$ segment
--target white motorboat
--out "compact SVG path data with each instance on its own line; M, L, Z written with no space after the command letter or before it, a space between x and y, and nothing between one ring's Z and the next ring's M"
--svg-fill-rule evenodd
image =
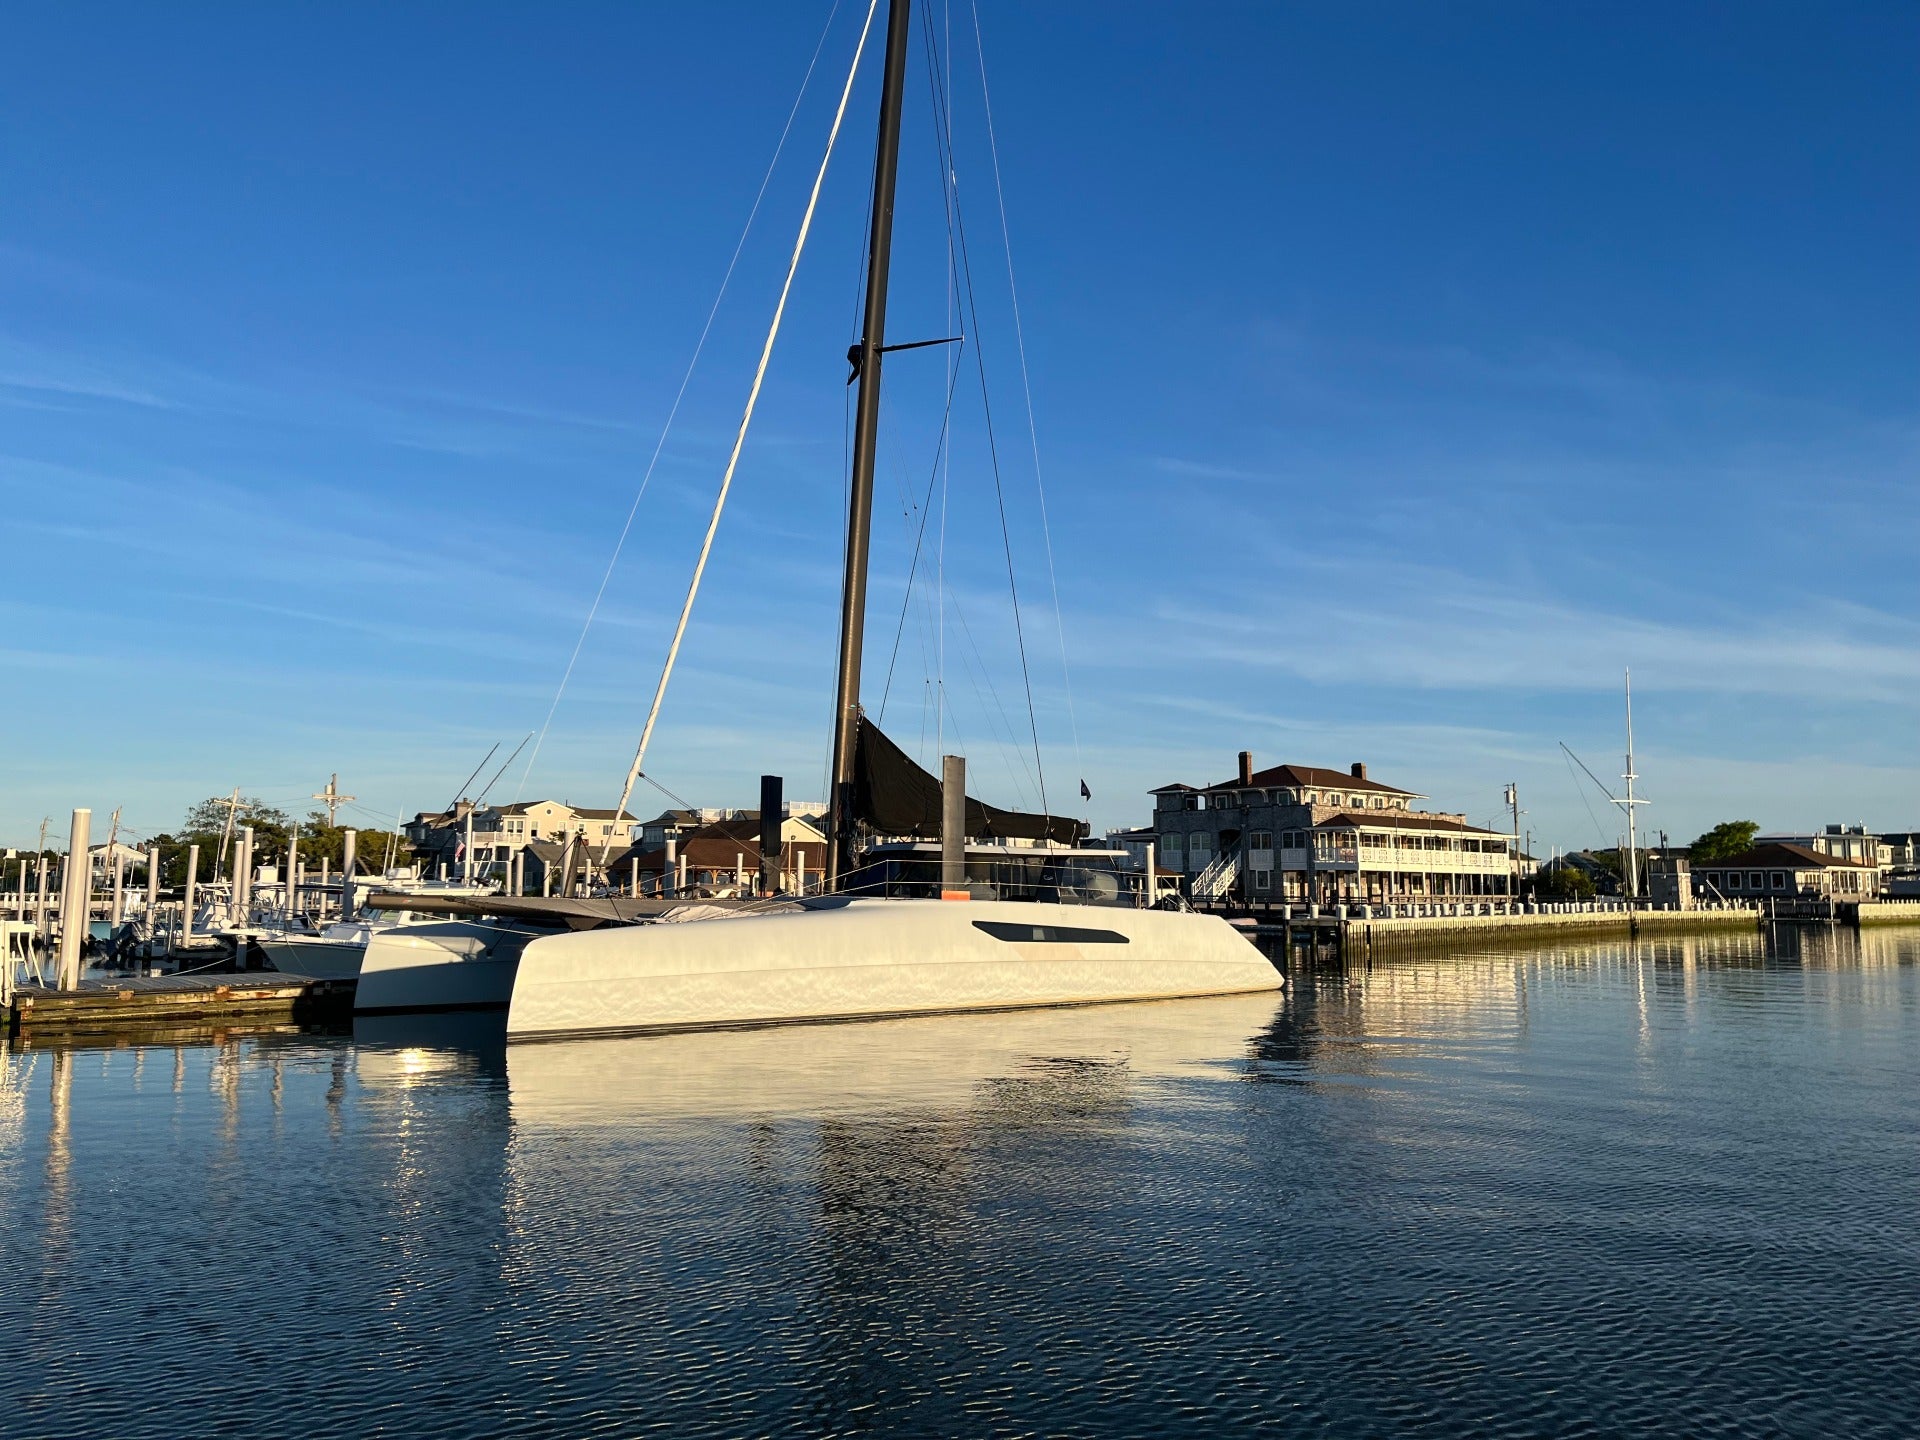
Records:
M361 973L370 942L376 934L435 922L442 916L391 906L392 897L409 895L480 898L496 893L489 887L431 880L385 879L379 882L381 896L390 903L379 907L364 906L353 916L316 929L287 926L255 932L252 939L277 971L315 979L351 979Z

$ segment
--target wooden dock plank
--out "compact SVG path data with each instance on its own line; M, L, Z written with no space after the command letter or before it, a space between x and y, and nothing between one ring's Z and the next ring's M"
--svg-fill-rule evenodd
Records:
M6 1023L9 1030L101 1033L120 1029L218 1024L232 1020L301 1022L327 1020L350 1014L356 982L277 976L218 975L214 976L137 977L92 982L77 990L64 991L28 986L17 991Z

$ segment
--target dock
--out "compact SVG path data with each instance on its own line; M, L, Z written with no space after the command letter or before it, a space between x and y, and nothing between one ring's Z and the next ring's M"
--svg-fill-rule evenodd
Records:
M314 980L268 972L256 975L224 974L107 978L68 991L30 985L18 988L0 1020L0 1034L71 1039L150 1029L214 1028L232 1024L318 1024L350 1019L356 980Z
M1542 940L1565 936L1634 935L1759 929L1767 917L1758 907L1739 905L1670 909L1589 901L1522 909L1491 904L1418 907L1419 913L1393 913L1373 913L1369 907L1317 906L1205 907L1252 935L1298 944L1366 949L1377 940L1409 940L1443 945L1468 938Z

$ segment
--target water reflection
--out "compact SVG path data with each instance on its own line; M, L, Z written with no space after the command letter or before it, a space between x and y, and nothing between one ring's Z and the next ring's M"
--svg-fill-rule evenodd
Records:
M1267 994L1078 1008L564 1041L514 1045L506 1056L508 1084L515 1124L572 1127L649 1126L693 1119L754 1120L964 1110L983 1115L1002 1113L1022 1085L1052 1092L1103 1074L1118 1083L1212 1072L1248 1052L1252 1038L1269 1028L1282 999Z
M0 1432L172 1436L180 1415L217 1413L239 1433L586 1434L1245 1433L1282 1416L1309 1432L1378 1434L1735 1433L1759 1414L1804 1432L1914 1433L1920 1370L1904 1321L1920 1268L1920 934L1803 928L1781 934L1645 939L1452 955L1376 951L1370 962L1297 969L1288 995L507 1046L498 1017L381 1018L345 1036L274 1034L106 1051L0 1056L0 1274L0 1332L20 1339L0 1380Z

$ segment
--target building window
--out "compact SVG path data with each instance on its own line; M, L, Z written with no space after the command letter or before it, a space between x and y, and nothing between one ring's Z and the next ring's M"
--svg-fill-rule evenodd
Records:
M1271 889L1272 871L1267 869L1261 869L1253 871L1253 882L1255 890L1266 891Z
M1319 803L1318 797L1315 792L1309 791L1304 795L1305 803L1310 805Z
M1787 886L1787 878L1784 872L1773 872L1771 876L1771 887L1776 890L1785 890Z
M1210 834L1194 833L1187 837L1188 841L1186 870L1197 871L1204 869L1212 857L1213 845L1213 838Z
M1749 872L1748 878L1749 884L1749 888L1753 890L1760 890L1764 888L1763 880L1763 876L1761 872Z
M1724 876L1725 888L1732 890L1742 889L1741 880L1741 875L1737 872L1730 872Z
M1250 848L1257 851L1268 850L1272 849L1272 837L1270 832L1250 832L1249 843Z

